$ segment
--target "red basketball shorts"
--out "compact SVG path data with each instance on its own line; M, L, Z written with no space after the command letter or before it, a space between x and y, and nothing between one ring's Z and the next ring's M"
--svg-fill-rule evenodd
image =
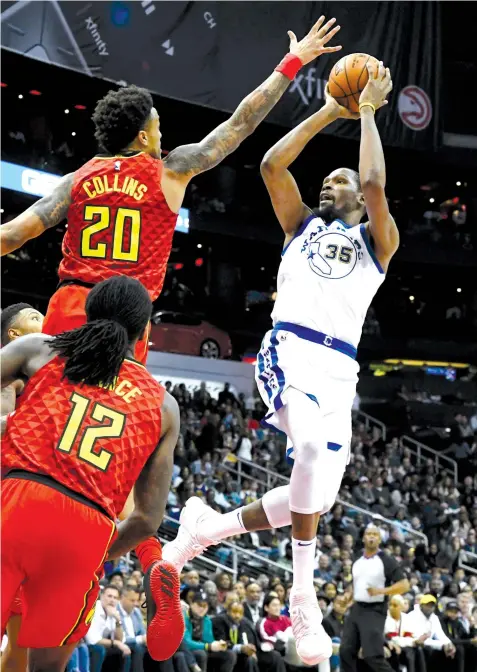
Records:
M50 299L46 315L43 324L43 333L54 336L60 333L74 329L84 325L86 321L85 305L90 288L79 285L72 284L60 287ZM144 338L137 342L135 350L135 359L145 365L147 360L149 337L149 328Z
M2 637L5 633L5 629L11 617L18 616L22 616L23 612L23 590L21 586L20 587L11 604L8 612L5 612L5 623L2 618L2 624L3 629L0 633Z
M32 648L55 647L77 642L86 634L92 619L99 591L99 580L108 549L116 536L116 526L107 516L47 485L35 481L11 478L3 480L1 498L1 544L2 552L1 575L1 626L4 631L15 598L22 585L22 621L18 641L19 646Z

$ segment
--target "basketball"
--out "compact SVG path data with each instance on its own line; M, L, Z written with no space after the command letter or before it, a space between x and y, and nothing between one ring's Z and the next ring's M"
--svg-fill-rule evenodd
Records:
M332 97L341 105L353 112L359 112L359 100L360 94L366 85L369 77L366 66L369 62L377 69L379 66L379 61L372 56L362 53L355 53L343 57L333 66L329 79L329 91Z

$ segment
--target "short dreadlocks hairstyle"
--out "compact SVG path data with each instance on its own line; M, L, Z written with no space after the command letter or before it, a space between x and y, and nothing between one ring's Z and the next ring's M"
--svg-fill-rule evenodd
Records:
M110 91L97 104L92 117L96 129L95 136L101 149L113 154L117 154L126 148L144 127L153 106L153 100L151 94L145 89L134 86L130 86L114 91Z
M1 342L1 346L7 345L9 341L8 331L13 323L19 312L27 308L31 309L33 308L30 304L26 303L17 303L9 306L1 311L0 318Z

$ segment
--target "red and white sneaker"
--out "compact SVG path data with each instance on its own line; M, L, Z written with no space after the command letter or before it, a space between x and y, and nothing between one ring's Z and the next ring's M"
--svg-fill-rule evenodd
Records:
M175 540L166 544L162 550L162 554L163 558L174 565L180 573L185 563L202 554L207 547L220 543L220 541L209 539L200 533L200 529L202 521L211 516L219 516L221 515L203 503L201 499L197 497L191 497L182 510L180 517L180 526Z
M297 654L306 665L315 666L331 657L332 653L332 642L322 626L322 614L313 588L309 593L296 591L292 589L290 595L290 615L292 623L292 629L296 644Z
M180 600L180 576L174 565L164 560L160 560L153 563L146 573L144 579L144 587L146 595L147 613L147 647L151 658L157 661L166 661L177 651L182 641L185 627Z

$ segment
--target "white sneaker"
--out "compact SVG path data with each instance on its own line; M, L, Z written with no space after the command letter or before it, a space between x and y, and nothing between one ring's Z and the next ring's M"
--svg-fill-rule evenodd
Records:
M191 497L186 503L180 515L180 526L175 540L166 544L163 548L162 553L162 559L171 562L180 573L184 565L192 559L202 554L207 547L218 544L220 541L215 541L199 534L199 527L203 519L212 516L219 516L221 515L203 503L201 499L197 497Z
M330 638L326 633L322 625L322 614L314 591L309 593L296 591L292 590L290 596L290 615L292 623L292 629L296 644L297 654L306 665L314 666L331 657L332 653L332 643Z

